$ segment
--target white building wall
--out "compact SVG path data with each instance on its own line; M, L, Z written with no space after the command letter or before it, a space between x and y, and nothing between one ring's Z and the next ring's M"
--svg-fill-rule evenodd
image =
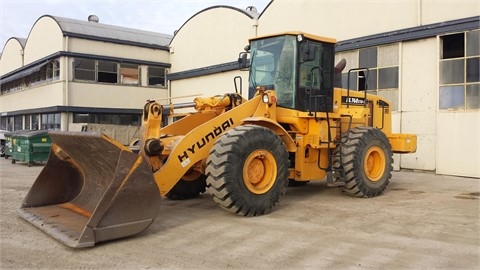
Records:
M435 170L436 142L436 115L438 99L438 51L436 38L425 39L407 42L402 42L402 56L400 65L401 71L400 109L401 116L400 133L413 133L417 134L417 152L413 154L401 155L401 166L405 168L425 170Z
M175 36L171 43L171 50L170 59L172 66L170 73L185 71L207 67L237 61L239 53L244 51L244 47L248 44L248 39L255 36L256 28L256 20L236 9L221 7L215 7L201 12L189 19L181 28ZM216 74L171 81L170 82L170 96L174 97L190 95L199 95L208 96L221 95L227 93L231 93L235 91L233 79L239 75L243 77L243 96L248 97L248 72L237 70ZM193 102L193 97L188 97L172 100L173 103Z
M435 23L444 21L455 20L460 18L464 18L476 16L480 16L480 2L476 0L416 0L418 8L418 10L421 10L420 15L420 21L419 25Z
M0 76L8 73L23 66L23 49L21 45L18 40L14 38L10 38L6 43L0 57Z
M259 31L259 35L262 35L290 30L296 30L343 40L389 31L395 29L400 29L410 27L416 24L417 20L417 6L415 1L403 1L391 0L368 2L362 1L342 0L332 1L328 0L306 1L275 0L262 15L260 18Z
M245 14L235 9L222 7L215 7L196 14L185 23L174 37L171 43L171 52L170 61L173 63L171 72L176 72L203 67L220 64L237 60L239 52L243 51L244 47L248 44L248 38L255 36L255 28L253 25L255 21ZM175 91L183 91L179 89Z
M63 105L63 81L59 81L47 85L32 87L26 90L16 92L8 94L2 95L0 99L0 107L2 111L13 111L31 109L55 106L56 105Z
M115 57L147 61L168 63L170 62L168 50L162 50L150 48L146 48L130 45L110 43L85 39L68 37L68 48L66 48L69 52L89 54L103 56Z
M64 38L61 30L58 24L53 18L49 17L41 17L33 26L28 37L27 42L25 46L24 65L26 65L35 61L59 51L63 51L63 42Z
M427 24L480 15L480 3L475 0L460 0L456 1L434 0L407 0L403 1L393 0L374 1L330 0L300 1L282 0L275 0L260 17L259 35L269 34L289 30L297 30L334 38L338 40L343 40Z
M112 84L69 82L68 103L69 106L75 106L101 108L142 109L147 99L154 98L164 98L168 95L166 89L160 88L141 87Z
M455 112L442 111L438 113L437 136L437 173L442 174L465 176L476 177L480 177L480 112L476 111L468 112L463 112L459 111Z

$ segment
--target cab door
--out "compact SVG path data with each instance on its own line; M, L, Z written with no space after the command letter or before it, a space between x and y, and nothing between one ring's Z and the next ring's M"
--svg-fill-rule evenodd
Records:
M300 57L304 54L301 50L305 50L308 46L309 54L313 53L315 57L310 61L303 61L300 59L299 64L297 95L295 108L302 111L319 112L332 111L333 105L333 84L334 80L333 76L334 54L334 49L333 44L314 42L308 41L308 45L300 46Z

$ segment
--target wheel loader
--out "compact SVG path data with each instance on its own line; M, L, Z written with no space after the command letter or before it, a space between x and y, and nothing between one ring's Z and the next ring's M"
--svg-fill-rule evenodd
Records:
M48 161L31 188L18 211L20 216L69 247L79 248L93 246L99 242L126 237L144 231L158 215L161 198L186 199L198 196L207 189L217 204L227 211L244 216L257 216L267 214L273 210L290 185L304 185L311 181L325 181L327 185L337 187L345 194L358 197L374 197L382 194L387 188L392 174L393 153L411 153L416 151L416 136L412 134L394 134L391 130L391 105L387 100L363 91L336 87L336 79L345 66L344 60L334 67L335 40L301 32L286 32L279 34L252 38L244 52L239 55L239 68L249 68L248 99L239 91L219 96L194 98L193 102L178 105L163 105L154 100L148 100L143 109L142 135L140 152L136 153L103 134L84 132L49 132L53 142ZM162 119L172 110L192 106L192 112L175 122L162 127ZM355 74L368 74L368 69L354 69Z

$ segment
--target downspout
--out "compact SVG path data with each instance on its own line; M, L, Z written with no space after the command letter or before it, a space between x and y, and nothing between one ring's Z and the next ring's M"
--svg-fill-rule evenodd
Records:
M399 132L403 134L403 124L404 120L403 118L404 114L403 101L403 78L404 80L403 73L403 47L404 43L403 42L399 42L399 58L398 56L399 70L398 78L399 83L398 88L399 86L398 93L398 104L397 102L399 117ZM403 160L402 155L397 154L398 158L398 167L400 171L402 168L402 162Z
M23 62L21 62L22 68L24 65L24 49L23 46L21 50L20 48L21 61Z
M21 61L21 65L23 68L24 64L24 49L23 45L21 50L20 48ZM28 115L23 115L22 118L22 129L25 129L25 122L26 122L25 120L27 116ZM15 121L14 119L14 123L13 128L15 125Z
M65 91L64 96L64 102L63 102L65 107L68 107L69 103L69 75L69 66L68 61L69 63L69 57L65 56L64 60L64 64L65 68L64 69L64 87ZM69 53L69 38L66 34L65 39L64 51ZM69 129L69 113L65 111L66 117L66 118L64 122L65 124L65 130L68 131Z
M171 100L172 95L171 82L168 78L169 71L167 68L165 71L166 75L165 73L165 82L167 85L167 97L169 97L168 102L169 105L172 104L172 98ZM171 64L171 61L170 62Z
M417 25L419 26L423 25L423 17L422 19L423 10L422 1L424 0L418 0L417 5L418 3L417 12Z
M258 36L258 25L259 21L258 20L259 14L257 14L253 19L253 25L252 25L254 29L253 30L253 36L256 37ZM249 72L247 72L246 87L246 89L241 89L240 91L244 93L248 96L244 97L248 99L249 91L248 92L249 83ZM243 80L243 75L242 78ZM243 73L245 73L244 71ZM235 82L235 79L234 80Z

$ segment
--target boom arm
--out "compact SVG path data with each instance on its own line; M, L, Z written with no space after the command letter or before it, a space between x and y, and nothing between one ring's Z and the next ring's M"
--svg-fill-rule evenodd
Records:
M160 192L163 196L169 192L182 177L191 169L199 170L203 173L204 167L202 161L206 160L215 141L228 130L240 125L252 118L265 119L265 123L273 123L267 118L275 117L275 105L262 102L263 95L267 95L269 99L275 96L274 92L269 92L258 95L250 100L240 102L236 94L195 100L197 112L187 116L163 128L159 128L162 110L161 105L155 102L148 102L145 107L143 123L144 135L144 145L141 149L141 154L147 157L154 172L154 177ZM287 145L294 145L292 139L288 136L280 136L285 140L290 140ZM278 125L277 132L288 135L286 131ZM257 121L260 125L262 121Z

